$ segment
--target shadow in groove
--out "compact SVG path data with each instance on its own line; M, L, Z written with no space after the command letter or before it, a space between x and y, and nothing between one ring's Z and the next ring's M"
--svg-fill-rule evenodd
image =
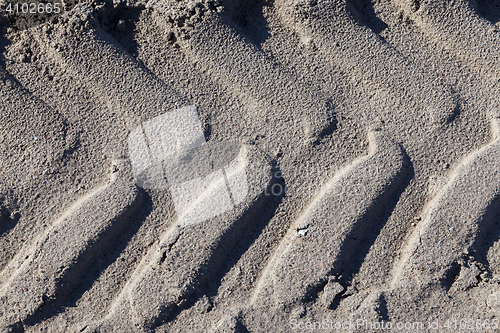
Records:
M392 182L376 200L372 202L371 206L360 220L358 220L351 233L346 238L341 248L338 261L328 275L341 275L339 282L346 288L351 282L354 275L358 273L371 247L375 242L381 230L391 215L400 197L414 176L413 166L407 154L405 152L403 169ZM327 280L309 290L305 300L309 302L316 300L319 294L325 287ZM335 311L343 296L343 292L337 296L330 308Z
M113 9L107 9L102 12L98 12L98 16L102 24L102 28L108 33L125 49L133 56L135 60L140 61L138 58L139 52L139 46L135 39L136 22L139 20L139 17L145 8L144 6L132 7L126 7L121 4L115 8L111 7ZM123 23L118 23L123 19Z
M481 263L492 272L499 273L500 267L496 267L498 263L490 263L488 260L488 251L491 249L495 242L499 241L500 237L500 194L492 201L478 225L478 235L472 244L471 249L476 260Z
M274 1L259 0L255 1L230 1L225 5L223 14L230 22L231 27L243 35L258 48L261 49L260 45L268 39L270 35L269 33L267 21L263 14L264 7L271 7Z
M500 20L500 0L476 0L476 10L478 14L482 16L494 24L498 23Z
M461 268L460 264L456 261L451 265L450 266L445 273L443 278L440 281L441 286L447 291L449 291L453 284L460 274Z
M347 6L348 10L357 20L361 24L363 24L370 28L374 33L378 34L387 28L389 26L379 18L375 12L372 1L368 0L352 0L347 2Z
M18 212L12 214L7 208L2 205L2 198L0 193L0 236L4 235L6 233L15 227L21 216Z
M39 323L64 311L64 307L74 307L85 291L91 288L92 284L97 280L104 270L114 262L125 248L130 240L140 227L152 209L152 201L148 194L139 188L139 193L135 203L114 219L110 228L103 233L95 243L88 246L81 254L78 260L79 264L74 266L68 270L60 282L60 287L53 299L46 299L44 304L39 312L29 317L25 322L28 327Z
M388 316L387 300L385 295L383 293L380 297L380 301L379 310L381 317L382 320L388 322L390 321L389 314Z
M278 196L268 195L271 191L273 185L278 184L285 189L285 182L283 178L277 178L273 176L281 173L279 167L275 164L272 169L273 177L267 189L264 190L253 206L244 213L223 236L212 254L210 259L204 266L199 275L199 285L195 293L189 296L183 304L172 309L168 308L169 316L160 316L151 328L154 328L167 323L175 319L182 310L192 307L199 299L205 295L212 297L216 295L224 277L255 241L272 218L281 202L284 195L284 191ZM241 332L247 332L243 325L241 325Z
M10 43L5 36L9 23L7 19L2 15L0 13L0 80L4 78L3 77L5 72L5 58L4 54L6 50L7 45Z
M235 329L235 333L250 333L250 331L245 327L243 323L240 322L242 321L238 321Z

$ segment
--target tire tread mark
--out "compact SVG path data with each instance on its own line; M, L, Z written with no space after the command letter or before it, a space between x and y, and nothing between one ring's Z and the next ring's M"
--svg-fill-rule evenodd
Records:
M197 28L192 34L190 39L181 43L187 55L196 62L204 64L210 72L224 84L230 86L235 94L253 109L250 115L255 123L261 123L273 115L267 115L272 110L280 114L285 126L297 124L301 126L303 134L317 140L323 136L331 134L336 128L337 122L335 116L333 101L292 73L288 72L233 29L231 20L212 13L207 13L202 21L197 24ZM255 71L256 66L260 71Z
M369 132L370 154L356 160L338 172L330 182L324 186L290 229L261 275L251 299L252 304L276 306L280 304L288 305L305 301L312 289L321 287L330 274L341 271L340 265L342 248L350 236L371 209L374 203L387 195L391 184L400 185L401 176L405 173L405 156L401 147L381 133ZM303 236L298 235L298 230L307 230L307 234Z
M21 250L2 272L0 278L3 282L0 288L0 296L4 301L0 310L0 315L5 328L23 323L40 309L46 301L55 297L58 293L69 285L72 281L65 281L69 272L73 279L77 272L84 273L78 267L84 267L94 253L100 237L110 228L116 228L138 204L141 196L134 184L130 170L126 171L127 167L124 162L118 161L120 172L111 172L109 181L83 196L70 207L47 229L29 245ZM17 301L23 303L22 308L11 303Z
M187 101L148 70L131 55L109 34L103 30L94 20L92 10L85 5L77 8L83 13L77 12L74 16L82 15L90 26L80 28L87 31L83 34L59 34L52 40L42 33L32 33L33 37L47 54L49 58L60 66L63 72L75 77L85 78L80 81L89 92L114 112L118 111L123 115L127 129L131 130L147 118L151 118L177 108L187 103Z
M223 256L220 247L224 248L239 238L237 234L252 222L260 208L272 198L264 195L264 191L272 180L270 170L270 159L252 146L244 146L243 153L249 192L246 199L228 212L200 223L184 226L183 215L179 217L160 238L160 243L151 247L126 283L121 292L114 300L107 315L102 321L89 324L85 332L100 332L106 329L118 330L122 327L134 326L143 331L148 331L172 319L181 310L193 303L189 299L203 281L213 276L217 271L216 267L220 267ZM205 191L210 194L210 186Z
M479 14L472 1L467 0L447 1L443 0L437 1L421 1L420 5L416 11L410 4L414 1L404 0L396 0L396 2L416 23L425 33L464 60L469 65L476 68L482 73L485 69L498 80L500 76L500 66L498 60L498 55L500 52L500 34L496 26L484 18Z
M493 139L490 143L465 157L453 171L449 181L424 209L422 220L413 231L402 251L402 257L394 267L390 284L391 289L406 285L411 282L426 286L434 281L443 280L465 251L470 250L485 215L491 209L495 209L491 205L499 195L500 187L500 153L499 120L494 114L492 122L492 129Z
M440 84L424 70L413 64L366 26L358 23L350 9L346 0L337 0L321 1L309 7L303 8L299 1L277 0L275 4L278 14L286 27L298 34L302 39L313 43L335 64L361 80L366 80L383 89L393 92L399 98L403 97L412 104L414 109L421 109L423 105L434 105L422 111L436 123L444 124L452 121L457 103L450 88ZM355 39L351 36L360 36ZM440 101L439 105L434 101Z

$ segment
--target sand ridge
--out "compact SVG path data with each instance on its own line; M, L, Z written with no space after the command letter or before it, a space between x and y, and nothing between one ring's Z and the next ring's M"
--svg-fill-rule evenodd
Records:
M107 3L93 2L79 4L55 22L32 26L22 32L10 27L0 39L0 92L0 222L0 313L3 331L164 332L288 332L298 323L329 321L400 322L424 323L420 331L431 331L428 322L465 319L479 323L482 331L496 331L491 325L500 307L498 288L500 272L498 219L498 102L493 98L498 92L496 45L499 12L494 3L479 1L211 1L139 1ZM186 187L191 176L183 174L176 183L166 175L161 187L141 188L132 170L139 155L130 154L130 135L137 127L149 139L169 129L143 126L186 109L196 110L197 132L206 148L187 156L197 158L231 141L242 149L234 165L198 182L206 188ZM208 201L215 207L234 207L204 221L195 218ZM249 178L248 195L238 204L235 195L245 192L240 173ZM222 188L238 188L226 198ZM368 325L353 331L377 331ZM179 200L178 194L186 192L188 200Z

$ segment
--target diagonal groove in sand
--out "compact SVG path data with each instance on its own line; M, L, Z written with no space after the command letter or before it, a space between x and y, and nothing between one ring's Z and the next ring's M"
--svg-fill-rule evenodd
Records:
M137 267L113 303L107 316L103 321L87 328L87 331L98 332L110 327L114 329L130 324L144 330L152 329L164 322L173 319L170 317L184 307L192 303L189 298L202 282L215 274L223 263L224 256L219 247L233 246L242 232L269 201L271 197L264 195L264 191L272 181L268 158L255 148L246 145L243 150L243 161L247 172L249 193L243 202L228 212L196 224L184 223L182 215L162 236L160 244L152 247Z
M399 98L404 98L412 103L414 109L429 108L425 111L436 123L445 123L453 120L453 110L457 102L453 98L451 89L440 84L432 77L422 69L408 60L367 27L358 23L349 7L349 0L339 0L319 1L314 5L303 4L299 1L280 0L275 3L279 15L285 26L296 32L303 40L307 40L315 44L328 58L345 71L361 80L367 80L384 89L388 89ZM362 36L365 38L352 38L352 36Z
M0 74L0 92L2 96L2 101L0 104L0 134L10 139L12 146L23 144L30 148L34 146L39 154L44 156L49 164L60 161L63 157L66 150L75 148L68 145L67 130L68 132L67 120L59 111L49 106L42 100L27 90L16 80L3 74ZM2 167L11 168L23 161L16 160ZM41 161L33 161L32 165L38 167ZM5 154L0 158L8 160L9 155ZM44 140L44 135L49 138ZM15 123L11 119L16 119ZM16 159L21 159L17 155ZM34 140L35 137L40 139Z
M412 321L453 316L492 318L500 307L497 278L473 272L474 288L457 290L461 277L478 257L476 247L485 250L486 266L500 261L497 227L498 213L498 136L489 142L483 112L496 102L486 95L498 74L495 53L497 33L474 13L476 1L410 1L416 8L404 15L393 7L404 0L376 1L371 19L383 18L387 29L372 23L368 30L361 21L372 13L372 0L252 1L250 6L240 1L196 0L163 1L149 0L144 4L110 2L92 9L100 22L81 17L90 6L82 4L56 22L7 35L16 43L7 48L8 68L31 92L55 107L52 111L14 86L0 90L0 119L8 124L0 134L2 179L28 207L20 205L21 220L1 243L0 295L10 288L15 293L0 298L0 302L14 312L0 315L13 331L77 331L98 323L95 332L132 332L139 331L204 332L215 322L214 331L289 331L292 317L302 322L327 317L336 320L359 316L369 320ZM282 201L257 196L232 211L199 225L179 228L171 202L172 193L149 191L152 212L142 225L135 214L122 227L126 232L119 238L104 236L120 234L115 223L86 244L63 245L83 249L51 272L33 265L48 262L44 256L33 257L37 246L52 255L69 236L81 239L76 233L63 232L65 221L80 215L101 214L87 205L110 189L110 184L78 200L58 221L51 217L46 230L49 203L44 202L46 190L40 191L36 182L52 170L71 173L86 156L82 153L94 152L83 166L99 164L99 150L119 147L125 157L125 133L143 121L187 104L167 86L171 83L207 111L204 115L212 140L248 135L264 149L272 154L284 171L288 192ZM411 167L405 170L406 152L396 147L391 151L397 162L378 172L377 163L390 163L391 157L378 157L379 148L363 154L366 143L358 129L371 122L391 135L411 155ZM70 158L64 157L69 135L53 142L25 140L18 129L46 131L57 127L60 134L81 129L82 148ZM317 88L340 106L333 114L327 101L316 109ZM23 243L18 236L33 225L40 243ZM210 199L215 185L185 209L191 212ZM113 139L92 141L93 124L110 130L101 136ZM319 137L335 128L333 134L322 139L320 145L303 145L313 137ZM421 212L428 184L431 203L423 208L423 221L413 217ZM79 279L72 278L104 257L108 258ZM467 155L450 179L441 175ZM329 177L331 170L355 160L333 179ZM33 284L28 298L17 281ZM67 184L56 182L49 189L60 194ZM308 192L331 180L314 199ZM322 168L319 172L291 173L298 169ZM451 289L441 281L443 275L454 281ZM19 264L9 263L5 272L1 271L16 253ZM467 66L489 78L484 83ZM451 113L457 105L462 112L455 119ZM431 118L447 126L428 126ZM58 105L63 111L69 121L57 115ZM33 121L23 118L33 107ZM44 281L44 274L61 277ZM171 11L161 13L154 3ZM178 219L189 219L189 214L180 213ZM92 114L94 104L104 109ZM404 261L394 263L399 252ZM71 284L84 283L71 291ZM453 91L440 83L449 82ZM291 29L299 35L290 37Z
M47 175L53 173L56 169L61 174L65 173L63 166L69 151L76 149L78 142L69 132L68 120L57 110L49 106L42 100L26 89L13 77L2 71L0 75L0 94L2 98L0 105L0 138L2 138L0 159L3 174L7 176L3 180L11 189L16 188L16 192L23 192L25 196L35 195L46 188ZM29 212L23 216L16 214L15 218L3 222L0 231L0 248L8 249L9 259L13 257L21 258L25 256L19 253L21 244L7 244L11 233L20 232L27 234L42 223L53 218L44 211L48 204L47 200L37 200ZM4 269L7 262L4 262L0 268L0 283L5 282L8 278L10 271ZM28 221L31 216L35 216L39 213L36 227Z
M52 226L45 230L43 234L34 242L35 245L21 249L17 254L0 274L0 281L2 281L2 285L8 285L19 274L21 269L33 252L33 250L37 245L35 244L41 243L48 238L51 233L59 227L62 223L67 221L68 217L81 207L86 202L93 197L105 190L110 184L110 182L97 188L82 196L67 209L63 213L52 225Z
M0 313L3 324L8 326L23 322L41 308L46 301L52 299L59 293L69 288L72 281L67 280L70 275L72 280L81 273L98 249L100 238L110 230L119 231L119 226L138 205L141 197L133 182L129 168L124 161L117 161L119 170L115 173L111 173L109 182L85 195L76 202L41 235L29 246L21 250L19 254L2 273L2 277L8 277L1 287L0 292L0 297L4 301ZM12 302L21 302L24 306L16 309Z
M468 65L481 72L487 71L495 77L495 81L500 78L500 65L497 57L500 52L500 33L495 25L484 18L479 14L474 1L464 0L448 1L444 0L420 1L418 7L412 6L413 1L405 0L394 0L416 23L425 33L453 52Z
M83 5L74 17L81 16L93 24L87 29L87 33L76 36L72 34L55 34L48 36L42 33L33 32L33 37L38 41L40 48L68 74L82 79L80 83L99 100L113 111L122 112L129 131L145 120L172 110L180 106L185 102L176 92L151 73L126 51L121 46L111 35L102 30L100 26L94 23L92 10Z
M321 284L329 274L339 273L342 248L348 238L357 228L371 227L364 222L362 226L358 225L371 210L375 202L382 200L386 203L391 200L389 190L392 185L400 187L400 182L405 173L405 154L400 146L381 133L369 133L371 148L370 154L358 159L337 173L335 177L324 187L290 229L262 274L250 302L257 305L289 305L299 301L304 301L311 289ZM297 231L307 229L306 236L300 236ZM375 219L380 216L369 216ZM362 229L360 232L369 232Z
M473 243L485 215L491 207L491 203L497 198L500 192L500 154L499 119L492 119L492 131L494 139L487 145L465 157L453 172L448 182L423 211L422 220L412 233L403 250L402 259L394 266L390 288L407 287L409 281L412 288L417 284L423 286L442 279L446 273L463 254L464 250L469 250Z
M235 94L251 108L251 116L255 122L261 123L268 119L276 117L282 122L274 126L300 126L305 136L318 139L325 135L331 134L336 128L336 120L334 112L334 106L331 100L305 82L296 75L288 72L275 63L263 52L259 50L231 27L232 22L228 22L216 14L208 13L197 26L190 39L182 41L181 45L190 58L206 67L214 77L221 81L225 85L230 86ZM254 71L257 66L260 70ZM271 131L268 135L273 136Z

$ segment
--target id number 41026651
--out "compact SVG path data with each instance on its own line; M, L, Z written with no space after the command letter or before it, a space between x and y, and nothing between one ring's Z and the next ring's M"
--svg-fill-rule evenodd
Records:
M17 3L15 4L9 3L5 10L8 14L40 14L45 13L49 14L53 13L57 14L61 12L61 8L63 7L63 3L28 3Z

